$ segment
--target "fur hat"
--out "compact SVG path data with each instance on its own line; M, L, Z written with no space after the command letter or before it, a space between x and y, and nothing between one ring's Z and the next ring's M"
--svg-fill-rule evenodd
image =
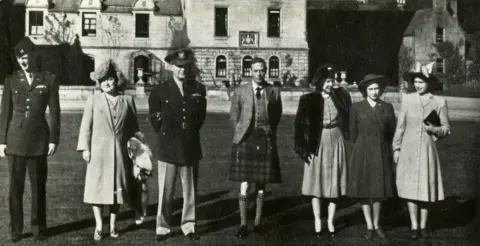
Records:
M191 49L187 48L180 48L182 49L178 49L171 52L164 58L165 62L169 63L169 64L181 67L194 62L193 52Z
M417 61L413 69L403 74L402 78L407 82L410 84L414 84L414 82L415 78L419 78L429 84L429 91L433 91L442 90L444 86L440 82L437 77L432 74L433 67L435 63L435 62L430 63L425 66L423 66L418 62Z
M316 71L310 83L318 88L322 88L325 81L325 80L329 78L334 79L336 78L336 71L333 65L333 64L328 63L324 65L319 67Z
M110 77L115 77L119 80L123 78L123 74L122 73L118 67L112 59L110 59L100 65L95 71L90 73L90 78L95 81L101 81L106 79Z
M35 51L35 46L29 37L25 37L20 41L18 42L14 48L16 57L21 57L27 54L29 54Z

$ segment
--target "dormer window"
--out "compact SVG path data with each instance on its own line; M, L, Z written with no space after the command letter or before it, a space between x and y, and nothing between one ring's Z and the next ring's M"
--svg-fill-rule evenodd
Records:
M89 13L87 12L82 14L82 36L88 36L92 37L96 36L97 22L96 14L94 13Z
M148 38L149 36L149 14L136 14L135 16L136 26L135 37L140 38Z
M29 11L29 35L43 35L44 31L44 15L43 11Z

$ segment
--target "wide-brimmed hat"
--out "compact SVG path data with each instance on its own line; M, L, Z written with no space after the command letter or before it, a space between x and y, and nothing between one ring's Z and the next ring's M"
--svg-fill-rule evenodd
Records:
M192 49L186 48L182 48L170 52L164 59L165 61L166 62L172 65L179 66L184 66L188 64L192 64L194 60L193 53Z
M378 74L367 74L358 84L359 88L362 87L366 89L368 86L374 83L376 83L380 86L379 87L385 88L387 86L388 78L385 76Z
M409 71L404 73L402 77L404 80L410 84L414 83L415 78L419 78L428 83L430 88L429 90L431 91L438 90L442 90L443 86L436 76L434 76L432 72L435 62L430 63L426 66L422 66L419 62L416 62L415 66Z
M93 80L97 81L101 81L110 77L115 77L119 80L123 78L123 74L122 73L118 67L112 59L109 59L100 65L95 71L90 73L90 78Z
M311 81L311 84L315 85L323 81L328 78L330 78L334 79L336 74L336 71L333 65L334 64L328 63L319 67L316 71Z
M29 54L35 51L35 45L31 40L29 37L25 37L15 45L14 49L16 57L21 57L27 54Z

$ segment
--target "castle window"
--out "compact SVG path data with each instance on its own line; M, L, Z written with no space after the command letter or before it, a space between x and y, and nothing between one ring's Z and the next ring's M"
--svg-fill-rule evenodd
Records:
M148 38L149 36L149 14L137 14L135 15L136 19L136 22L135 37L140 38Z
M217 36L228 36L228 8L224 7L216 7L215 10L215 26L214 35Z
M252 76L251 71L251 67L252 57L250 56L244 56L242 60L242 73L243 77L250 77Z
M227 77L227 60L225 56L221 55L216 58L216 77L220 77L223 78Z
M444 28L438 27L436 29L436 42L439 43L444 42L445 36L444 38L445 33Z
M445 73L445 59L442 58L438 58L436 61L436 72L439 73Z
M44 18L43 11L29 11L29 35L42 35L44 32Z
M272 78L278 78L279 76L279 61L278 57L274 56L273 56L269 58L269 66L268 64L269 70L269 77Z
M280 9L269 9L268 12L268 24L267 22L268 27L267 36L270 37L280 37Z
M97 21L96 14L94 13L83 13L82 18L82 36L96 36L96 29Z

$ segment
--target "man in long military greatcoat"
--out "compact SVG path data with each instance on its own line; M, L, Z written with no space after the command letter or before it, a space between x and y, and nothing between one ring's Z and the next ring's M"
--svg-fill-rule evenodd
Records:
M36 240L42 241L46 239L46 191L47 169L47 155L53 155L59 142L60 114L58 87L54 76L48 72L37 70L35 63L35 46L27 36L15 46L15 54L21 69L6 78L1 102L0 121L0 157L8 156L8 165L10 185L9 192L9 204L11 223L11 241L16 242L22 239L23 223L23 195L26 171L28 170L32 190L31 219L32 233ZM47 105L49 109L50 121L48 124L45 116Z
M196 191L199 160L203 157L199 137L199 132L206 116L206 87L195 80L193 53L190 49L180 49L165 57L165 61L171 65L173 73L173 78L166 82L161 83L154 88L149 98L149 120L156 133L156 156L158 160L159 197L156 230L156 241L163 241L169 237L171 230L171 225L173 193L178 172L180 173L183 189L183 197L184 201L181 225L182 232L194 242L200 238L195 231L196 217Z

